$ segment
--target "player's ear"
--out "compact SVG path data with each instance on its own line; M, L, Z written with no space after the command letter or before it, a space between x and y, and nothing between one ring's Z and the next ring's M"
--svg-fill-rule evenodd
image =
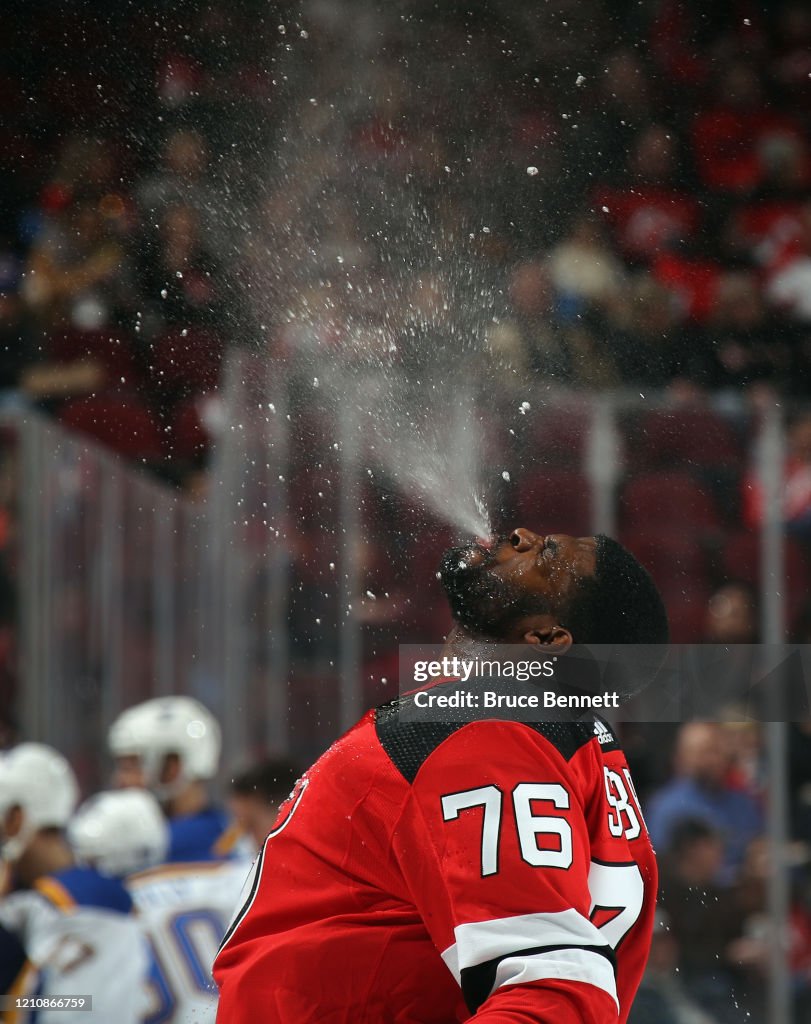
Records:
M539 625L525 631L523 635L523 642L530 644L549 648L556 654L565 654L573 646L573 638L570 632L562 626L556 625Z

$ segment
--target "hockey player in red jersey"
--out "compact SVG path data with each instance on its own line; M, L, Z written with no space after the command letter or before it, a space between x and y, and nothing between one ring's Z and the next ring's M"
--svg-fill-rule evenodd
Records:
M656 895L656 863L626 763L609 725L597 717L529 722L497 720L409 722L401 714L407 697L369 712L306 773L285 805L257 860L244 899L214 964L221 995L217 1024L448 1024L472 1019L488 1024L612 1024L625 1021L647 959ZM668 628L661 598L648 574L623 547L608 538L543 537L521 528L487 546L452 549L443 559L441 575L457 625L448 641L455 654L495 643L529 644L561 657L576 643L664 643Z

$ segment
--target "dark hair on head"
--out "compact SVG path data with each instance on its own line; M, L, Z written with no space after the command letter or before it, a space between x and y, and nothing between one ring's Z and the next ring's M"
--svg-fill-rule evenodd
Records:
M718 841L722 838L720 832L704 819L689 817L679 822L673 830L670 840L669 847L671 855L675 858L682 856L698 843L702 843L709 840Z
M599 535L597 539L595 574L579 581L576 593L560 622L570 631L575 642L589 644L666 644L670 638L666 612L661 596L650 574L625 547L609 537Z
M255 796L269 804L277 804L286 798L291 793L300 774L300 770L291 763L283 760L273 760L269 759L255 765L235 777L231 784L231 793L240 796Z

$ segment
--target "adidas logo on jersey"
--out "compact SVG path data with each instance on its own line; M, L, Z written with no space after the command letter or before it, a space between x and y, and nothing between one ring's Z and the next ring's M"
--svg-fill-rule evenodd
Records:
M595 727L594 732L597 737L600 744L604 744L614 742L614 736L604 723L599 720L595 722Z

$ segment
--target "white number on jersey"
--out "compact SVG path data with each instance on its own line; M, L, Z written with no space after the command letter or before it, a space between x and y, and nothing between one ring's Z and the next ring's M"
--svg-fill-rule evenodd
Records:
M539 802L551 803L556 808L569 809L570 798L566 788L557 783L519 783L511 793L522 858L531 866L568 869L572 863L572 830L568 820L558 816L533 814L533 806ZM495 784L441 796L443 820L450 821L457 819L461 811L481 806L484 810L482 822L481 863L482 878L497 873L503 793ZM548 837L550 842L539 843L540 836Z
M636 839L641 833L640 816L630 800L629 790L633 792L629 772L626 768L624 772L628 785L618 773L604 765L604 772L606 795L608 803L613 810L608 812L608 827L611 835L615 837L625 836L629 840Z
M171 865L145 872L130 879L128 884L142 927L152 949L152 963L149 982L149 1010L144 1024L174 1024L189 1021L199 1024L213 1023L216 1013L217 993L211 975L211 965L237 903L245 876L251 866L245 861L227 861L218 863Z
M175 913L164 923L163 942L150 941L152 960L149 983L152 991L151 1009L143 1024L169 1024L176 1021L179 1006L188 1001L188 994L197 992L209 1003L216 999L216 992L211 978L210 967L226 927L223 917L214 910L206 908Z
M635 862L621 863L605 863L592 860L588 880L591 899L590 916L613 949L617 948L637 920L643 908L644 892L644 883L639 867ZM609 916L601 922L598 917Z

